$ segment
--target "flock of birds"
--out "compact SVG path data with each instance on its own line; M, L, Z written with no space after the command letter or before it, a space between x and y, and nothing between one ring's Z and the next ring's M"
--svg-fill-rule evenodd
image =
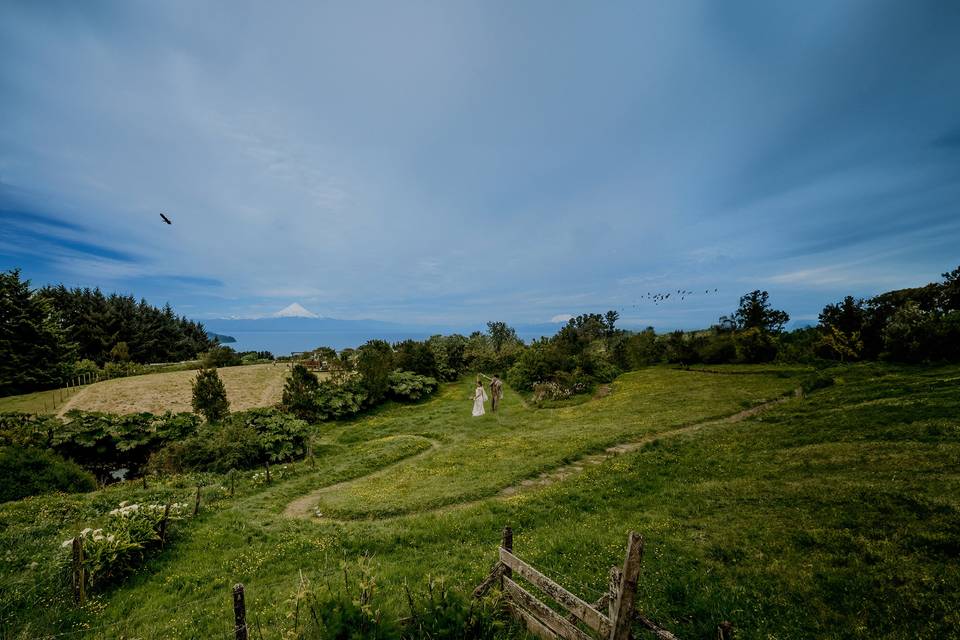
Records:
M699 290L697 291L682 289L677 289L676 291L660 292L648 292L640 296L641 300L652 302L657 306L662 303L666 303L668 300L679 301L683 301L688 297L695 295L714 295L719 293L718 287L711 290L709 289L704 290L703 294L699 294ZM633 308L639 308L642 303L637 303L629 306ZM622 312L627 308L621 308Z

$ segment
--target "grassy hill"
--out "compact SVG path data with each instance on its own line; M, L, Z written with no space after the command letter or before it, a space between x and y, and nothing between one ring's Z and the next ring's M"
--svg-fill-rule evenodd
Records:
M0 398L0 411L53 412L53 397L57 396L56 413L61 415L71 409L117 413L149 412L154 413L191 411L191 383L196 377L196 370L183 370L118 378L76 388ZM260 364L222 368L218 370L226 388L231 407L234 411L273 405L280 401L288 369L285 365Z
M956 605L960 594L960 368L898 368L864 365L831 370L834 384L800 398L791 394L811 372L796 368L716 367L720 374L655 367L621 376L608 392L578 406L535 410L508 390L502 413L471 419L471 382L447 385L434 399L414 406L391 405L358 420L315 428L316 466L303 462L274 470L274 484L244 473L235 497L228 497L223 477L206 476L201 516L180 525L181 534L163 553L80 612L70 607L59 543L124 500L189 499L199 478L178 476L144 489L134 482L79 496L40 496L0 507L0 637L28 637L89 629L83 637L191 638L228 636L231 622L230 586L246 583L248 614L262 625L265 638L290 629L298 582L336 586L357 573L357 558L368 556L378 585L376 604L388 615L404 615L403 584L422 585L427 575L444 577L448 585L469 592L493 563L502 525L514 527L514 550L590 601L606 589L608 567L620 561L627 530L637 530L647 538L639 589L639 609L683 638L713 637L719 620L734 621L738 638L877 637L951 637L960 626ZM746 410L776 400L760 413Z

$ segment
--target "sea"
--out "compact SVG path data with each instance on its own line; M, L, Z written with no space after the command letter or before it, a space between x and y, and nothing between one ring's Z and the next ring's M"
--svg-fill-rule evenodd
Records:
M395 331L389 332L363 331L230 331L229 335L235 338L237 342L226 344L237 351L269 351L275 356L285 356L295 352L309 351L324 346L339 350L357 347L372 339L381 339L393 343L409 339L423 340L439 333L449 333L445 331ZM533 339L542 337L543 331L518 331L518 336L528 342Z

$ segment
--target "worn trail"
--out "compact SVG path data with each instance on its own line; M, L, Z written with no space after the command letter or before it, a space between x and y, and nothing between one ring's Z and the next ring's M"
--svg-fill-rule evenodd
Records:
M585 455L572 462L503 488L495 495L408 513L387 516L347 519L326 517L316 512L316 506L324 495L343 489L359 481L389 474L401 465L410 463L435 451L441 444L432 440L430 449L382 468L370 474L318 489L289 503L283 512L286 517L310 519L316 521L343 523L358 520L366 521L395 519L428 513L443 513L476 505L489 500L504 499L522 492L538 489L562 481L583 471L586 467L600 464L614 457L637 450L648 444L657 440L691 435L705 429L738 423L796 397L802 397L802 389L798 388L791 394L744 410L723 418L709 420L662 432L650 434L641 438L613 445L601 452Z

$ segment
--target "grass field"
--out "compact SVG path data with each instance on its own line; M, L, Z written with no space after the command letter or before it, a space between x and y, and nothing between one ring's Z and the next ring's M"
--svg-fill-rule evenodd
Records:
M370 556L379 585L378 604L390 615L404 615L402 584L422 585L428 573L468 592L493 564L501 526L513 525L515 551L590 601L606 589L608 567L621 561L626 533L633 528L647 538L639 589L639 609L683 638L713 638L718 621L733 620L739 638L957 638L960 573L960 368L898 368L864 365L833 370L834 385L750 416L741 410L788 395L810 372L769 366L728 375L653 368L621 376L607 396L564 409L536 410L508 390L503 413L470 419L471 382L445 386L435 398L414 406L393 405L355 421L316 427L316 467L301 462L279 470L273 485L258 484L247 472L234 499L226 496L220 478L208 478L201 517L181 525L181 536L163 553L81 611L72 608L58 563L60 542L123 500L187 499L195 478L174 477L145 490L131 482L81 496L43 496L0 506L0 638L88 631L83 637L190 638L229 637L231 585L245 582L249 615L263 626L264 637L281 637L296 603L291 599L301 574L313 583L343 583L342 564L354 576L357 558Z
M117 413L155 412L191 412L191 384L196 376L196 370L180 370L118 378L76 388L46 391L0 398L0 412L12 411L34 413L56 413L60 415L71 409ZM280 401L288 369L285 365L259 364L222 368L218 370L226 388L233 411L272 405Z

